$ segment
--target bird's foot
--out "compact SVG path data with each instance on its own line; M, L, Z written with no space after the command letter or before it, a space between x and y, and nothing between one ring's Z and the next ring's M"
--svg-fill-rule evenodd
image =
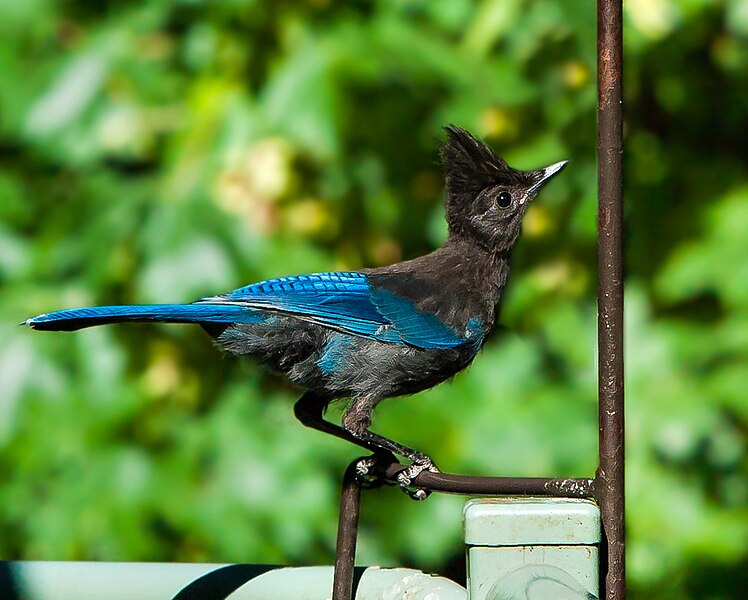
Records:
M413 462L398 473L394 481L386 477L385 468L393 463L397 462L393 454L388 453L376 453L358 460L356 464L356 478L362 488L367 489L377 488L386 485L398 485L405 494L412 499L418 501L425 500L432 492L424 488L420 488L412 485L414 479L423 471L440 472L429 456L418 453L412 458Z
M429 471L435 473L439 472L431 458L423 454L418 453L414 458L412 464L400 472L396 478L401 490L412 499L418 501L425 500L432 492L424 488L414 487L412 484L413 480L421 473L425 471Z

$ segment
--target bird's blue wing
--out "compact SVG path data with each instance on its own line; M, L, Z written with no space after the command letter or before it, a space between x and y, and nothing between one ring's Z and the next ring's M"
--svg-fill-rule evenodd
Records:
M455 330L439 320L436 315L418 310L416 306L409 300L400 296L389 290L382 288L374 288L371 292L370 300L380 314L391 324L394 331L408 344L423 348L450 348L464 344L467 340L458 334Z
M340 331L392 343L406 344L422 348L452 348L463 344L468 341L434 315L419 311L412 302L384 289L373 287L365 274L354 272L335 272L283 277L250 285L221 296L202 299L200 303L228 303L288 314Z

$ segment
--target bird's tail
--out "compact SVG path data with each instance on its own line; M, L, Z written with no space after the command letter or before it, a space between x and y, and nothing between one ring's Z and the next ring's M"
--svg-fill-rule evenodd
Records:
M71 331L92 326L126 321L137 322L207 323L252 323L262 321L265 317L261 311L238 305L215 303L195 303L193 304L174 304L107 306L70 309L44 314L28 319L22 323L36 330Z

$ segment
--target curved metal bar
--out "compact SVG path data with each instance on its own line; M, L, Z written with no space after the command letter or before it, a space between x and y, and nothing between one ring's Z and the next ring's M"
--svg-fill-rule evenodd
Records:
M426 490L469 495L529 495L585 498L594 496L594 480L583 478L532 478L482 477L424 471L414 478L412 485ZM398 463L391 463L383 468L384 477L389 481L395 481L397 476L405 467Z

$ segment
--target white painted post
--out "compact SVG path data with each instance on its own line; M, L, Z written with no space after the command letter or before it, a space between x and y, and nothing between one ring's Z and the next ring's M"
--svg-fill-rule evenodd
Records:
M600 513L596 503L586 500L558 498L519 498L471 499L464 508L465 539L468 555L468 600L589 600L597 598L599 578Z

